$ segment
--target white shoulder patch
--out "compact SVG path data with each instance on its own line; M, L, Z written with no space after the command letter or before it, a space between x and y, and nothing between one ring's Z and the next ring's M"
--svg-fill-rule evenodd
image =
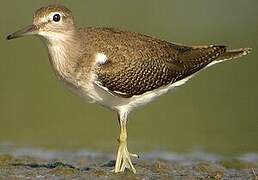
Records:
M107 63L108 59L106 55L103 53L98 53L95 55L95 59L96 63L100 64L104 64Z

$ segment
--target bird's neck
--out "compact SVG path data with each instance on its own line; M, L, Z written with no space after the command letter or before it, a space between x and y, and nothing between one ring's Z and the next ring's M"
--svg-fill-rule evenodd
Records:
M69 78L72 74L78 60L83 54L83 42L81 38L80 40L80 35L78 32L74 31L67 31L69 32L61 33L46 33L42 36L48 48L49 53L50 61L53 67L57 74L63 78Z

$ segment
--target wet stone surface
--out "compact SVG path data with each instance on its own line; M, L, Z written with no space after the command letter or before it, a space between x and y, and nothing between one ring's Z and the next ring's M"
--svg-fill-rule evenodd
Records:
M206 160L194 159L188 160L176 157L165 160L166 159L155 156L145 155L143 154L141 158L134 161L137 171L136 175L128 171L116 174L112 172L115 162L113 156L109 155L83 152L75 153L49 153L41 151L27 150L20 150L18 151L0 153L0 179L82 179L187 179L235 179L255 179L258 171L258 165L257 161L249 161L237 159L212 159Z

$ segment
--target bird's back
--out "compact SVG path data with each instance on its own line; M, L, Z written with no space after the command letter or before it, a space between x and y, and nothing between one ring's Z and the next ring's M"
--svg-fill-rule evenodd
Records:
M103 53L108 58L107 63L100 65L96 73L98 78L97 80L99 84L108 89L109 91L125 97L131 97L135 95L140 95L144 93L170 84L183 79L195 73L220 57L226 53L226 47L214 45L208 46L190 46L178 45L137 33L133 32L122 31L110 28L87 28L85 29L80 29L80 33L85 37L85 45L93 52Z

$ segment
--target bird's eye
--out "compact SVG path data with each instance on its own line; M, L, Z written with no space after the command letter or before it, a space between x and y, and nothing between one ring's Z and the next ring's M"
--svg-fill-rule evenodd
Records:
M60 14L54 14L53 19L54 22L58 22L62 19L61 18Z

